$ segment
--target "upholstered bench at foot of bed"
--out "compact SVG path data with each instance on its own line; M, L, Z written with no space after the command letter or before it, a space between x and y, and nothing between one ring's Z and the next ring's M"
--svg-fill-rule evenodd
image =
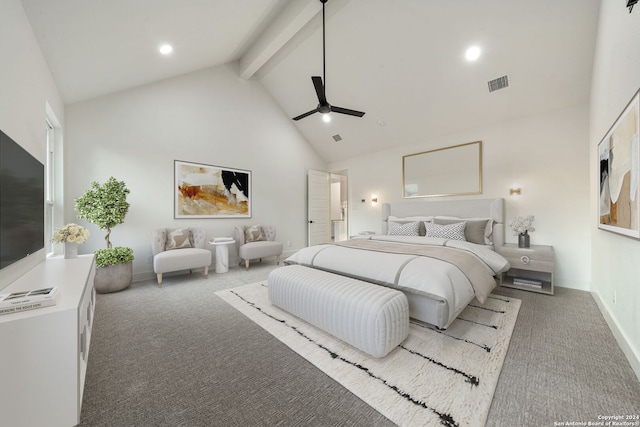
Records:
M295 265L275 269L268 275L268 295L271 303L281 308L353 346L375 357L384 357L408 336L409 328L409 309L406 296L399 291L316 269Z

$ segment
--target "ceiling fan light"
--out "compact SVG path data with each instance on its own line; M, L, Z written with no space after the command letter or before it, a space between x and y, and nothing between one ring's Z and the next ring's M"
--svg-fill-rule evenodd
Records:
M313 76L311 77L318 101L318 106L313 110L295 117L292 120L296 121L306 117L316 112L321 113L324 121L328 123L331 119L327 113L333 112L353 116L360 117L364 116L365 112L334 106L333 107L327 102L326 95L326 76L325 72L326 68L325 41L325 4L328 0L319 0L322 4L322 49L323 77L317 76Z

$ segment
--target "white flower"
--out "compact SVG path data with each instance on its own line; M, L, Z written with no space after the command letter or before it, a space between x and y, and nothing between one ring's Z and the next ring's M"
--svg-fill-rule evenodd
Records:
M526 233L524 232L530 233L536 231L532 224L534 220L534 215L529 215L525 217L520 216L510 221L509 225L515 235Z
M73 223L69 223L64 227L55 231L52 240L57 243L74 242L80 244L84 243L88 238L90 234L88 230L83 227Z

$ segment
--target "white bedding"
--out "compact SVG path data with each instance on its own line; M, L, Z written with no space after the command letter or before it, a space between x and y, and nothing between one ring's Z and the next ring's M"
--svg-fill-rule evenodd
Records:
M378 235L372 235L368 236L359 236L356 238L363 238L373 240L412 244L417 244L431 246L443 246L457 249L472 253L482 262L486 265L493 275L506 271L510 268L508 261L494 250L492 245L481 245L465 241L447 239L430 237L414 236L400 236Z
M392 253L358 249L331 244L323 244L302 249L285 260L285 264L298 264L321 269L401 290L406 294L422 297L446 305L446 309L442 310L435 322L433 318L426 320L411 313L412 317L432 323L445 329L476 295L481 302L486 295L474 293L474 287L462 270L449 262L425 256L401 253ZM464 242L435 238L400 236L375 235L360 238L395 243L402 252L410 245L423 245L427 247L446 247L471 254L484 269L489 278L509 268L509 262L487 246Z

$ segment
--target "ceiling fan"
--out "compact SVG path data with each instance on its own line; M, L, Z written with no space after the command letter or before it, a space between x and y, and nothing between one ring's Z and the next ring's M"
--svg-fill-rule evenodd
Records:
M332 112L354 116L361 117L365 114L365 112L334 106L328 103L326 97L326 75L325 40L325 3L329 0L319 0L322 4L322 20L323 42L323 69L324 85L323 82L323 78L319 76L312 76L311 78L315 89L319 104L316 108L293 118L293 120L297 121L317 112L323 114L324 121L329 121L328 113Z

